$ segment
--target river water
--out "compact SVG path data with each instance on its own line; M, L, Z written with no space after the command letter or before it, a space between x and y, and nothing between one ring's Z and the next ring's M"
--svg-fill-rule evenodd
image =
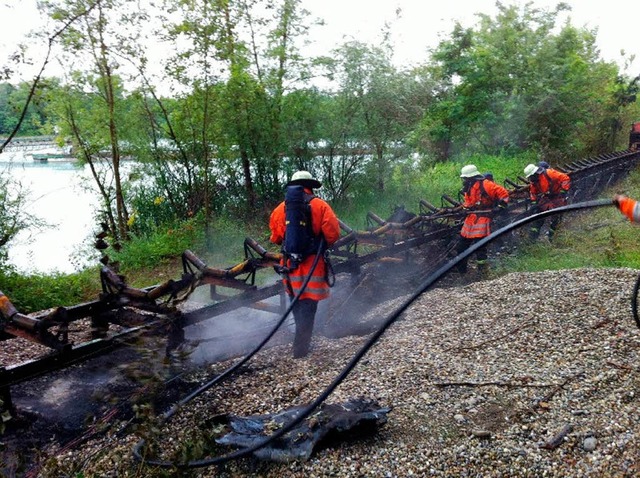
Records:
M20 152L5 152L0 155L0 174L9 175L29 191L26 212L46 222L47 226L39 230L24 230L8 245L9 263L14 265L21 274L54 272L69 273L97 263L99 255L93 247L94 236L98 229L94 214L98 201L97 196L84 188L87 184L92 185L88 167L79 166L77 162L56 160L42 161L33 160L30 155Z

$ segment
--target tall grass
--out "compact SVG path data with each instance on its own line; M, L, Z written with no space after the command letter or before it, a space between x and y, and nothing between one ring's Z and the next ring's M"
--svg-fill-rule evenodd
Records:
M500 261L499 271L503 273L509 271L532 271L570 269L584 267L606 268L621 267L640 268L640 225L630 223L614 206L566 214L552 243L542 240L530 245L523 243L517 254L505 258ZM622 182L601 194L601 198L612 198L617 192L636 198L640 198L640 171L634 171Z
M69 306L97 298L100 287L98 268L90 268L74 274L55 273L48 275L41 274L21 275L10 269L0 270L0 289L9 299L19 312L27 314L57 306Z

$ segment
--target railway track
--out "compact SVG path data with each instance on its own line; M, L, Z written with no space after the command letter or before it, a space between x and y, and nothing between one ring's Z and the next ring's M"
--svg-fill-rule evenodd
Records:
M169 349L182 341L184 328L204 322L241 308L247 308L280 315L287 308L280 281L259 287L256 278L258 274L273 273L272 268L280 261L280 255L269 251L253 239L246 238L244 244L245 259L238 264L222 269L210 267L189 250L182 255L183 270L180 278L141 289L130 287L124 278L106 265L100 272L102 291L96 300L68 307L60 307L27 315L19 312L5 295L0 292L0 340L7 341L21 339L36 343L46 350L40 357L0 367L0 396L4 409L12 411L11 387L59 369L65 368L129 344L140 334L160 330L166 335ZM335 275L346 275L348 286L325 313L324 324L338 324L332 317L343 314L355 302L372 270L383 265L403 279L396 281L401 289L406 280L415 282L437 270L447 260L465 214L451 196L443 195L439 207L422 200L416 213L398 209L391 217L384 219L372 212L367 214L367 230L356 230L341 222L342 236L330 251ZM639 163L640 151L626 150L572 162L560 169L570 175L572 182L570 203L591 199L626 176ZM527 179L519 177L513 180L507 178L504 183L509 192L511 205L508 212L495 220L497 228L529 216ZM208 289L207 303L189 309L181 306L193 293ZM388 294L399 294L400 290L390 290L387 283L385 289L368 293L364 301L381 300Z

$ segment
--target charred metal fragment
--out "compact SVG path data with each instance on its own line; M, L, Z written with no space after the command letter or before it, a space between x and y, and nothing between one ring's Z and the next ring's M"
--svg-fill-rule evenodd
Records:
M258 459L282 462L308 459L317 447L329 445L344 439L367 436L373 433L387 421L387 415L392 409L388 407L382 407L374 401L361 398L351 400L341 404L322 404L313 415L308 417L282 437L253 453ZM242 417L231 415L223 415L213 418L210 426L225 425L232 431L215 440L218 444L244 448L250 447L259 443L292 420L305 406L298 406L290 408L279 413Z

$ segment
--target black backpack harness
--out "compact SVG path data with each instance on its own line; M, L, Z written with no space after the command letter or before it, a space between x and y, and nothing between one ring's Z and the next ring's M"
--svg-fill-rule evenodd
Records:
M278 268L278 272L286 274L296 269L307 256L314 254L322 254L326 252L326 243L322 235L315 235L312 226L311 202L316 196L305 192L303 186L297 185L287 186L285 197L285 234L281 251L284 257L284 265ZM327 280L329 272L332 268L325 253L325 260L327 267ZM329 284L333 285L332 281L328 280Z

